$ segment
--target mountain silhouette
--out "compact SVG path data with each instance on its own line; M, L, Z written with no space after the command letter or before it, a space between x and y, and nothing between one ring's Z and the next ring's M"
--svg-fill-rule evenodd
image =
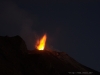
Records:
M0 36L0 75L69 75L73 74L88 75L100 75L100 73L79 63L64 52L60 52L52 50L45 50L47 49L40 51L35 49L30 51L31 50L28 50L24 41L20 36L9 37L7 36Z

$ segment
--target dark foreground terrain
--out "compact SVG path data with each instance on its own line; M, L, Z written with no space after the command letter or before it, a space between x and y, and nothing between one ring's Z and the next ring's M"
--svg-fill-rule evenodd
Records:
M89 75L100 75L100 73L81 64L76 61L68 55L67 54L63 52L59 52L50 50L46 50L40 51L36 50L28 51L25 43L21 37L17 36L13 37L9 37L5 36L6 37L0 36L0 75L65 75L78 74L82 75L80 74Z

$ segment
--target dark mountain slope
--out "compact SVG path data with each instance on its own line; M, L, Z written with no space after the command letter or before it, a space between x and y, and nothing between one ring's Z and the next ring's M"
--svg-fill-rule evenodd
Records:
M52 69L54 69L54 72L52 73L56 72L61 75L65 75L70 73L69 72L73 73L73 72L77 74L78 74L78 72L81 74L86 74L84 75L89 74L94 74L92 75L96 74L96 75L100 74L100 73L83 65L79 63L65 53L63 52L50 51L46 50L42 51L32 50L34 51L30 51L30 55L29 55L31 59L31 56L33 61L35 61L32 63L36 64L37 64L37 65L38 68L38 66L39 65L41 65L39 67L42 66L43 66L47 67L45 63L45 62L49 62L46 64L50 67L47 68ZM38 63L40 64L38 64L36 63L38 62Z
M22 63L22 60L21 60L23 57L23 55L27 54L27 49L24 41L18 36L13 37L9 37L5 36L5 37L0 36L0 75L9 75L7 74L12 75L22 75L22 72L20 71L21 67L20 68L20 63Z
M18 36L13 37L9 37L5 36L6 37L0 36L0 75L66 75L74 73L76 74L81 73L79 74L83 74L87 75L85 73L91 74L94 75L100 75L100 73L81 64L76 61L68 55L66 53L62 52L60 52L49 50L40 51L36 50L28 51L25 43L22 38L21 38Z

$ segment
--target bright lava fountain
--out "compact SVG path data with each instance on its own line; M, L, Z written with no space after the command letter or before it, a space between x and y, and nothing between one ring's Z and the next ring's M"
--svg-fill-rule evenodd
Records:
M47 37L45 33L44 36L42 38L37 40L36 45L37 46L35 46L37 50L44 50L46 42L46 39Z

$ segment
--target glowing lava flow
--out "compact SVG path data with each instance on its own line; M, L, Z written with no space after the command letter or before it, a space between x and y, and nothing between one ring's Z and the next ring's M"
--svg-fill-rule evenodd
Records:
M46 42L46 39L47 37L45 33L44 36L39 40L37 40L36 45L36 49L40 50L44 50Z

